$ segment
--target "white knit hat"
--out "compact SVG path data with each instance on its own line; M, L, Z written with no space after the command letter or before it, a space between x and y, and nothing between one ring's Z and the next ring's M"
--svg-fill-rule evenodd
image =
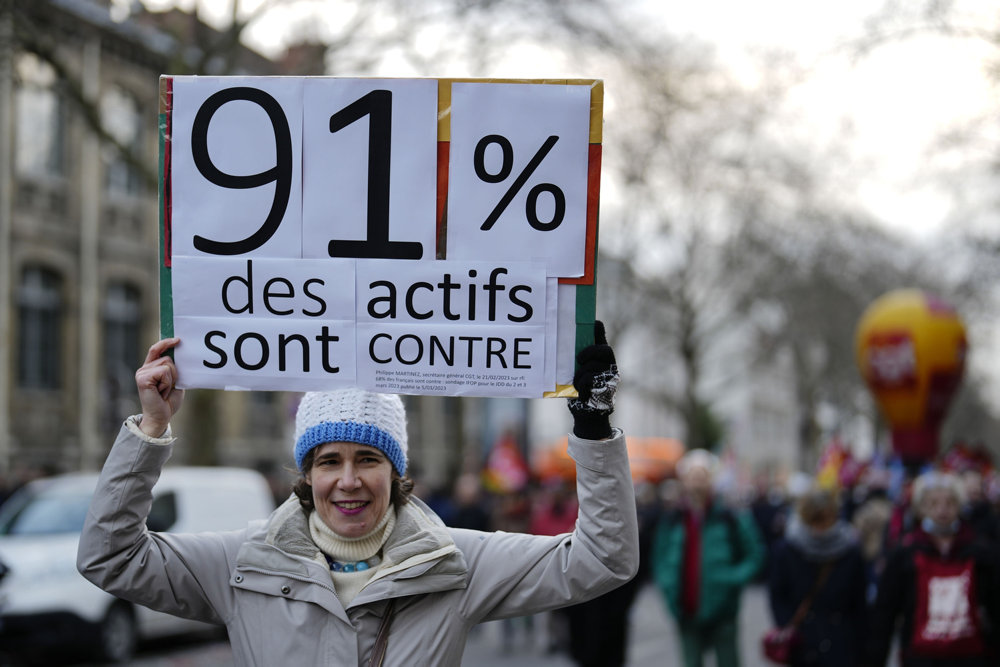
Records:
M355 388L326 392L307 392L299 405L296 417L294 455L298 469L302 469L303 461L308 452L318 445L330 442L349 442L370 445L383 452L400 475L406 475L408 450L405 413L401 399L395 395L374 393Z

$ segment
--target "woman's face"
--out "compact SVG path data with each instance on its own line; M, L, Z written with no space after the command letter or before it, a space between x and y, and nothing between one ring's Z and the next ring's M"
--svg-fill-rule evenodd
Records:
M958 517L960 509L958 501L951 490L944 488L935 488L927 491L922 500L921 508L923 516L931 519L940 526L947 526L953 523Z
M312 467L306 472L306 480L312 487L313 500L316 510L323 521L332 531L341 536L350 538L364 536L379 522L387 510L390 502L393 473L392 465L382 452L370 446L355 443L333 442L316 446Z

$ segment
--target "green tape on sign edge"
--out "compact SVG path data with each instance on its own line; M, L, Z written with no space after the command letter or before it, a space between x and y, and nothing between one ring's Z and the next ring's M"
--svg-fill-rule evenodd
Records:
M594 343L594 323L596 319L596 284L590 285L577 285L575 290L576 302L576 351L577 355L583 348Z
M575 293L576 299L576 354L579 354L582 349L594 343L594 323L596 319L596 305L598 274L599 218L599 213L597 219L597 227L595 231L594 256L594 269L593 282L589 285L577 285Z

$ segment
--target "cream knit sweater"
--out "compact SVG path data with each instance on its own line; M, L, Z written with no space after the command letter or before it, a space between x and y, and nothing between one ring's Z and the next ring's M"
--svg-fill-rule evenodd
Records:
M309 519L309 528L313 540L323 553L338 561L347 562L366 560L379 553L383 545L395 526L396 517L394 508L391 504L378 524L366 535L355 538L345 538L334 533L322 520L316 510L311 513ZM330 572L335 590L345 609L371 579L381 566L380 564L366 570L351 572Z

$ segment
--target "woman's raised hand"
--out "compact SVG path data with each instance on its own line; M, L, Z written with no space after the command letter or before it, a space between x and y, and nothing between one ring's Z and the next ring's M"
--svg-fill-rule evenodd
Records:
M161 437L166 430L172 417L180 408L183 401L184 391L176 388L178 372L173 359L164 353L180 344L180 339L175 337L160 340L152 345L143 364L135 373L135 378L142 411L141 430L151 437Z

